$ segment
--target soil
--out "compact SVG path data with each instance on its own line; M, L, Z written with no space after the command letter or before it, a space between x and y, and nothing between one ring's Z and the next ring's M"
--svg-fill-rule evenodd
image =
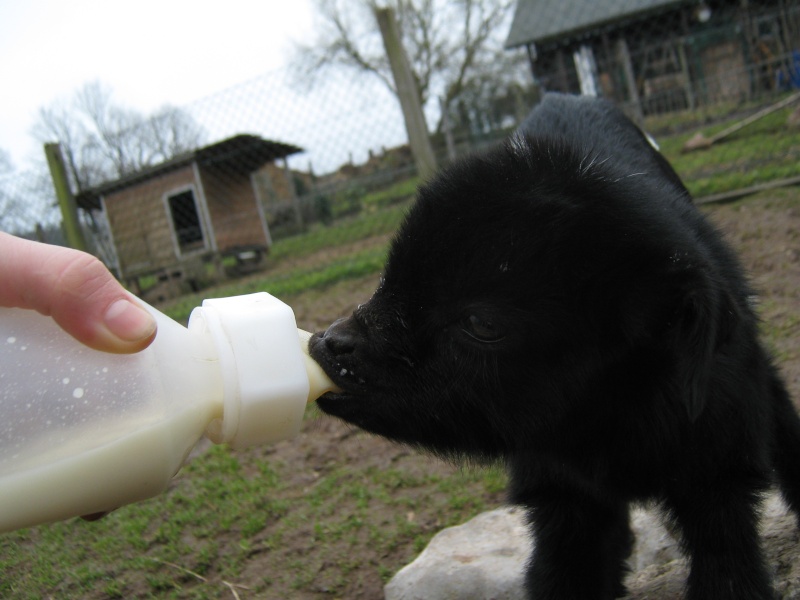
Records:
M756 196L731 204L705 207L711 218L726 235L727 239L738 251L756 292L763 332L780 368L795 404L800 407L800 193L796 187Z

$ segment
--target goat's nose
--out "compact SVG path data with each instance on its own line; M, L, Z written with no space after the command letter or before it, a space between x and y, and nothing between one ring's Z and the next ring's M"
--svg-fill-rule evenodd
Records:
M350 354L355 350L357 334L354 330L354 326L352 318L341 318L332 323L322 336L327 348L332 354L337 355Z

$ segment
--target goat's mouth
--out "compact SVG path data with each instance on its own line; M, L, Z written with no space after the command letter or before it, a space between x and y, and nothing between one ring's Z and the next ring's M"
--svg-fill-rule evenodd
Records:
M319 334L314 334L311 338L308 345L309 355L320 367L335 386L336 389L325 393L320 399L324 398L333 399L364 395L366 390L366 381L354 368L347 364L342 363L337 357L329 351L325 345L323 337Z

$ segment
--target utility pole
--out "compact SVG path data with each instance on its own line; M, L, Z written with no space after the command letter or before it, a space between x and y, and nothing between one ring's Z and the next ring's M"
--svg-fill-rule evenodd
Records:
M71 192L61 149L59 143L49 143L44 145L44 149L62 216L62 226L69 246L78 250L87 251L87 246L79 221L75 199Z
M406 54L402 46L394 10L390 8L375 8L374 12L380 29L402 110L412 153L419 173L423 180L432 176L436 169L436 161L428 133L418 89Z

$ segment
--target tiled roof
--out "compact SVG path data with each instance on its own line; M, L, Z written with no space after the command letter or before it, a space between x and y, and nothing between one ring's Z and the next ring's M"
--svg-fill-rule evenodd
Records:
M519 0L506 44L507 49L530 43L541 44L559 37L565 37L602 26L617 20L639 16L655 10L688 3L688 0Z

